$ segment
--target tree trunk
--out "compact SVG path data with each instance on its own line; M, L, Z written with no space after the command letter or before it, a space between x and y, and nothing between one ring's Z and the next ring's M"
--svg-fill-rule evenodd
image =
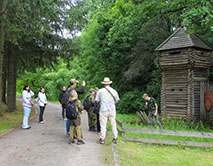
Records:
M2 100L1 102L2 96L2 77L3 65L4 53L4 49L5 33L5 24L6 10L5 12L6 6L6 1L4 0L2 0L0 10L0 15L1 13L0 20L0 116L3 109L2 108Z
M15 111L16 107L16 78L17 58L17 54L15 50L15 46L11 44L9 48L8 61L8 90L7 97L8 107L8 111L11 112Z
M3 68L2 83L2 102L6 104L6 88L7 74L6 70L7 72L7 66L6 59L4 56L4 61L3 65L4 63Z

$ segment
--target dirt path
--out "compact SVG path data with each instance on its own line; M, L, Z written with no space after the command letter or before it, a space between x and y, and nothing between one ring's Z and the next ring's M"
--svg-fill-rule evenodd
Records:
M78 144L70 145L68 143L68 138L65 131L65 121L62 120L61 115L61 109L59 105L55 104L49 104L46 109L44 115L45 124L39 124L37 116L30 124L32 128L29 130L23 130L20 128L18 128L13 132L7 135L0 139L0 165L3 166L69 166L102 166L104 157L104 147L96 143L98 136L96 133L90 132L88 130L87 119L87 115L84 111L82 118L82 128L84 139L86 144L82 145L76 145Z

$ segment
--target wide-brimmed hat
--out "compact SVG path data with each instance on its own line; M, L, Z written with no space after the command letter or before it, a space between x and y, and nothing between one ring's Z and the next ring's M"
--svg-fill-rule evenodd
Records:
M70 81L71 84L77 83L78 85L79 81L78 81L74 78L73 77Z
M111 84L113 82L109 80L111 79L109 77L105 77L103 81L103 82L100 83L105 84Z

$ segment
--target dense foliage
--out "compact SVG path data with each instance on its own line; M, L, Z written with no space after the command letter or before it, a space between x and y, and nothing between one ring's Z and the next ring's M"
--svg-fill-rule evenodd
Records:
M85 15L86 19L83 30L80 36L70 39L74 48L68 45L66 49L70 51L74 58L70 60L63 58L59 59L59 65L55 64L52 69L38 69L33 73L26 72L19 75L18 87L20 92L24 83L30 83L33 88L41 86L46 87L48 98L56 100L62 85L68 85L70 78L74 77L81 80L86 80L87 84L87 88L96 86L101 87L100 83L105 76L109 76L113 82L112 86L119 92L121 99L117 110L122 113L129 113L144 109L142 94L146 92L155 97L160 105L161 72L158 66L157 53L153 50L162 42L177 28L181 26L185 26L188 33L197 33L212 44L213 42L213 11L212 2L208 0L203 0L199 1L195 0L174 0L170 1L166 0L102 0L100 1L90 0L84 4L84 8L88 13Z

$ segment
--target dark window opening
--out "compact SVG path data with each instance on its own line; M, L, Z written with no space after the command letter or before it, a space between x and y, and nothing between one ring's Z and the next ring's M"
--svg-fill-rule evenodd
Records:
M169 52L170 55L174 55L182 53L180 52L182 51L177 51L179 50L175 51Z

